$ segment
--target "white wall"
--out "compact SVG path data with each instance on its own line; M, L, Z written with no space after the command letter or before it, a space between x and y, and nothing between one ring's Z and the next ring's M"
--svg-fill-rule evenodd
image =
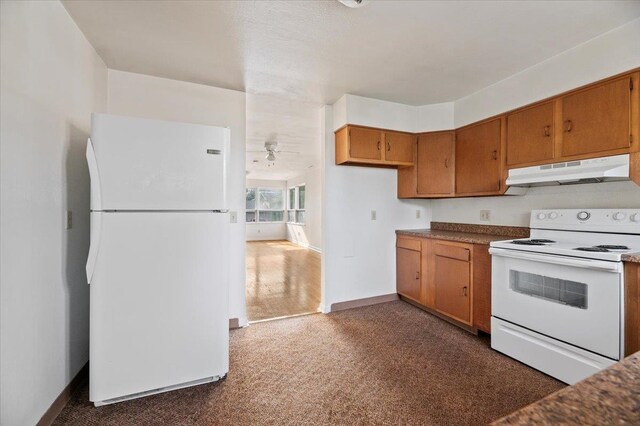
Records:
M238 223L231 224L230 261L230 317L239 319L241 325L246 324L245 289L245 114L245 93L202 85L113 70L108 70L108 113L228 127L231 129L231 146L228 167L228 205L230 210L238 213Z
M287 240L304 247L307 247L319 252L322 252L322 189L321 164L316 164L305 173L288 180L287 183L287 188L305 184L305 222L303 225L288 223L286 236Z
M557 94L640 66L640 18L639 18L538 64L455 102L455 125L459 127Z
M287 239L287 231L285 223L274 223L246 222L246 241L282 240ZM246 188L277 188L285 191L286 189L287 182L282 180L246 179ZM286 192L285 194L285 206L286 204Z
M323 258L324 284L321 309L327 313L333 303L395 293L395 230L405 228L425 228L430 221L429 200L398 200L396 193L396 170L362 167L335 165L335 144L333 130L337 127L333 122L332 106L325 106L323 113L324 171L323 212ZM371 220L371 210L376 210L377 220ZM421 219L416 219L416 210L420 211Z
M0 424L8 426L36 424L55 399L88 360L89 348L89 291L84 270L89 240L89 179L84 152L90 129L90 113L106 111L107 71L104 64L59 2L15 2L1 1L0 6L0 100L0 162L1 199L0 300ZM64 220L66 210L73 211L73 228L65 231Z
M409 132L421 132L452 129L454 125L454 106L453 102L419 106L413 106L347 94L345 94L332 106L333 120L333 130L338 129L346 124L353 124Z

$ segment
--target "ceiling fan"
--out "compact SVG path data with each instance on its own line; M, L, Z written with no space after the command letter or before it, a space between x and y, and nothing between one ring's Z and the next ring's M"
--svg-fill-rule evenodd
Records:
M267 155L265 157L268 161L273 162L276 160L276 154L281 153L288 153L299 154L299 152L291 151L278 150L278 141L269 141L264 144ZM247 152L264 152L262 151L251 151L251 150Z

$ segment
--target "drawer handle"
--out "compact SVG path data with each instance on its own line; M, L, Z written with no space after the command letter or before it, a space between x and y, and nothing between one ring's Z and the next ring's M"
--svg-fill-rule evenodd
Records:
M551 126L547 125L545 126L544 127L544 136L546 137L550 137L550 127Z
M390 151L391 149L391 147L390 142L387 142L387 151Z
M493 150L495 151L492 151L492 158L493 160L497 160L497 150Z
M467 286L464 286L463 289L463 296L467 296Z
M445 159L444 162L444 167L447 168L448 168L448 159Z
M377 143L377 149L379 152L381 147L381 143L379 140Z
M420 273L418 270L416 273L416 279L417 281L420 277Z
M565 123L565 132L570 133L572 129L572 121L570 120L566 120Z

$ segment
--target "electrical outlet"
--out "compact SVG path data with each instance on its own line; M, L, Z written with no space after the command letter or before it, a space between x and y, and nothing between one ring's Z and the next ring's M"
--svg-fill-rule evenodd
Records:
M231 211L230 214L230 223L237 223L238 219L238 217L237 212L233 211Z
M481 210L480 213L480 220L483 221L490 221L490 217L491 211L489 210Z
M66 211L65 224L65 229L68 230L72 228L72 211L68 210Z
M371 210L371 220L374 221L375 221L377 217L376 210Z
M421 212L418 208L416 211L416 219L420 219L421 217Z

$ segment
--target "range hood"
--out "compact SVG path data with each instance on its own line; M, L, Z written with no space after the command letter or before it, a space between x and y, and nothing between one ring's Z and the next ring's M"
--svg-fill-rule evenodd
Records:
M630 159L629 154L615 156L587 159L514 169L509 170L506 182L507 186L518 187L525 187L567 184L592 183L596 182L629 180L629 167Z

